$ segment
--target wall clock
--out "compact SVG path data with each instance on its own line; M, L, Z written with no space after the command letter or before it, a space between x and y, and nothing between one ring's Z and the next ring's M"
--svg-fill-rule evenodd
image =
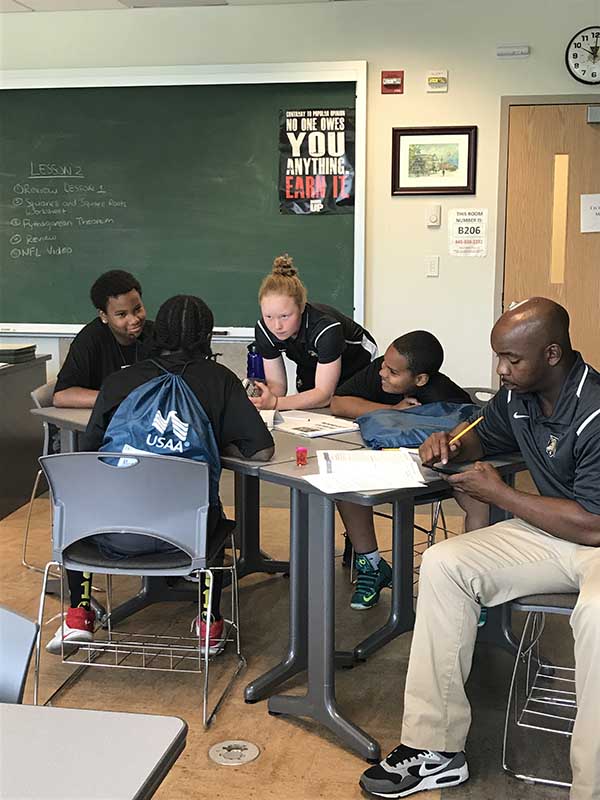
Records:
M565 56L566 65L569 72L577 81L587 84L600 85L600 26L591 26L581 30L573 36L566 49Z

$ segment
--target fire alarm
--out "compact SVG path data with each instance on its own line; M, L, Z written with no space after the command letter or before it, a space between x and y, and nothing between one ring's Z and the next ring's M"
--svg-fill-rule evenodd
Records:
M404 71L381 71L381 94L403 94L404 86Z

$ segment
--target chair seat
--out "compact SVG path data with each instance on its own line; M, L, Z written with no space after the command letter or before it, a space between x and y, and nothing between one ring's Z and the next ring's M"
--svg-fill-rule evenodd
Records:
M191 566L191 557L181 550L172 552L154 553L118 558L109 558L102 554L95 542L88 539L74 543L64 551L64 563L68 568L78 567L83 571L91 567L98 569L106 568L113 569L154 570L179 569Z
M513 607L520 611L529 612L543 612L559 614L569 614L575 607L579 594L575 592L573 593L559 593L537 594L520 597L512 601Z

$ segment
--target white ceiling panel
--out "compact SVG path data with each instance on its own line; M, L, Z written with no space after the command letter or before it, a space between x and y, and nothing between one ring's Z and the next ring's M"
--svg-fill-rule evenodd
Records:
M217 6L228 5L227 0L121 0L121 3L128 8L168 8L186 7L209 6Z
M13 0L0 0L0 13L23 12L30 12L32 9L24 5L18 3Z
M41 12L56 11L81 11L121 9L125 7L117 0L22 0L35 11Z

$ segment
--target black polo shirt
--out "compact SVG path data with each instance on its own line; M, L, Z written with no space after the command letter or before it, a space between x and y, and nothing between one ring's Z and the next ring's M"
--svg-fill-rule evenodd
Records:
M144 345L151 336L153 325L152 321L146 320L141 335L130 345L120 345L108 326L96 317L79 332L71 344L68 354L58 374L54 391L58 392L71 387L80 387L88 389L99 390L105 378L110 374L126 366L134 364L144 358Z
M297 364L297 377L296 382L298 391L305 391L314 388L317 364L329 364L342 357L342 368L339 384L345 381L369 363L377 355L377 346L371 334L359 324L332 307L326 305L307 303L302 316L300 328L296 336L285 340L279 340L268 329L262 318L255 325L255 338L258 352L267 360L278 358L283 353Z
M484 409L484 420L476 429L486 455L515 451L521 452L540 495L574 500L591 513L600 514L600 374L584 362L578 353L577 359L563 385L552 415L546 418L542 413L537 395L516 393L502 388Z
M239 378L226 367L207 359L196 359L185 366L184 379L199 400L211 423L217 444L221 451L229 444L235 444L243 455L249 458L259 451L273 446L273 440L258 412L248 398ZM177 374L181 373L187 361L180 353L149 360L145 360L110 375L104 382L97 399L86 431L82 438L82 450L97 451L101 445L108 425L120 403L138 386L161 374L159 365Z
M336 389L335 396L353 396L384 405L397 405L406 395L389 393L383 391L381 378L379 374L384 357L380 356ZM441 372L429 377L428 383L422 387L418 387L410 394L422 404L437 402L472 403L470 395Z

